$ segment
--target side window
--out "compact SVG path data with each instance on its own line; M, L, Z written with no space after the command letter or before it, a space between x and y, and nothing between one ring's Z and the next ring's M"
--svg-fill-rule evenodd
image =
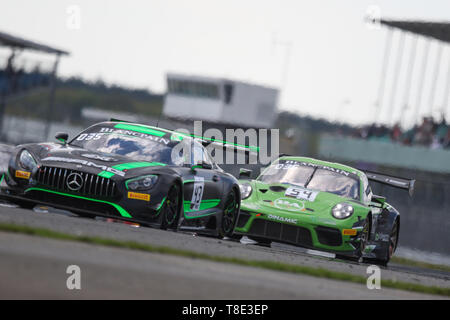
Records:
M212 166L212 168L217 168L217 166L213 161L209 155L208 152L205 147L203 147L200 143L194 142L193 144L192 151L193 149L192 156L192 164L195 165L200 164L198 163L204 162Z
M370 202L372 197L372 191L370 186L368 185L365 192L365 197L368 202Z
M204 161L204 155L205 151L203 150L203 146L196 142L193 143L192 154L192 164L195 165L196 165Z
M364 198L364 202L370 202L372 193L371 194L371 189L369 185L367 177L364 174L361 178L362 182L362 184L364 192L363 196Z
M182 166L187 164L188 165L190 164L190 160L189 157L188 152L186 152L187 147L185 143L181 141L173 150L172 148L171 159L172 161L175 165Z
M218 167L217 165L212 159L206 148L202 147L204 150L204 161L212 166L212 168L216 169Z

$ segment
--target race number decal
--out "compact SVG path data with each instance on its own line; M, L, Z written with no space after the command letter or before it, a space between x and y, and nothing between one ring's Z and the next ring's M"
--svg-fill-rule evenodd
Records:
M285 191L285 196L288 196L303 200L305 200L313 202L315 199L318 193L317 191L312 191L304 188L298 187L290 187Z
M82 141L97 140L101 138L103 134L104 133L92 133L86 134L88 133L83 133L78 136L76 140L78 141Z
M198 211L200 207L200 204L202 199L204 188L204 178L202 177L194 177L194 182L192 198L190 207L192 211Z

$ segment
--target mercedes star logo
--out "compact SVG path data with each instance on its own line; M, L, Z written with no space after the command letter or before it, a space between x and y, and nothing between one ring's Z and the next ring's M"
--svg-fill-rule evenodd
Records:
M73 191L76 191L80 190L83 184L83 177L78 173L71 173L67 178L66 183L68 188Z

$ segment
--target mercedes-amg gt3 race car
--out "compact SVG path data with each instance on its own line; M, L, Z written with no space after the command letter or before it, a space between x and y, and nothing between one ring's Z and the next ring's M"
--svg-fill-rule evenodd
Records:
M247 235L251 239L268 244L272 241L282 242L313 249L335 253L337 257L356 259L365 258L381 265L387 264L397 246L399 237L400 219L399 212L385 201L384 197L373 195L368 181L373 180L396 187L409 190L411 196L415 180L410 180L357 170L349 166L302 157L289 157L283 156L276 160L254 180L240 179L241 197L241 208L235 234ZM241 169L240 178L251 175L249 170Z
M117 121L111 121L93 125L68 142L68 135L63 133L57 134L58 143L37 143L20 145L16 147L10 159L7 172L2 175L0 186L0 196L23 207L32 207L36 204L42 204L61 209L66 209L85 216L102 216L166 228L183 228L199 232L206 232L220 237L231 236L238 214L240 202L240 193L237 179L225 172L212 160L205 147L210 141L195 139L188 135L155 127Z

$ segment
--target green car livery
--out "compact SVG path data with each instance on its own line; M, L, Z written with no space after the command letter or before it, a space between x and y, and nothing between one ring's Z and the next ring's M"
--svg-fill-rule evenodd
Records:
M358 259L362 257L380 264L387 264L397 246L400 227L400 216L397 210L386 202L384 198L373 194L368 180L380 182L391 186L408 190L412 193L414 181L370 172L363 172L354 168L340 164L317 160L311 158L283 156L276 160L261 173L256 180L242 179L244 175L249 175L249 170L241 170L240 185L242 202L238 220L234 233L248 236L256 241L268 244L272 241L288 243L303 247L332 252L339 256Z

